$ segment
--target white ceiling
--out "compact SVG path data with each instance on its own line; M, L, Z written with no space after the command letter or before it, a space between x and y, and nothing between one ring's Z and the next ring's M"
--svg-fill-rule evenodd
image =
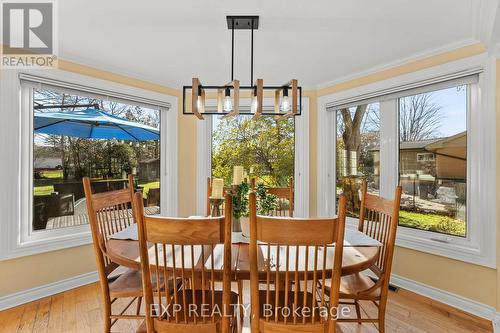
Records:
M280 0L268 1L214 0L178 1L152 0L148 1L116 0L59 0L59 58L66 59L176 88L189 84L193 76L199 77L204 84L221 84L230 79L230 32L226 27L225 15L260 15L260 27L255 33L255 77L263 78L265 84L281 84L295 77L305 88L313 88L341 78L411 58L473 43L477 35L478 0L320 0ZM249 84L249 31L236 31L235 76L244 84Z

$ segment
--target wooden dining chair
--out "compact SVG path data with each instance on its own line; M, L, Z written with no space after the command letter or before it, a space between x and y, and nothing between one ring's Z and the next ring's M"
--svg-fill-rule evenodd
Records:
M338 290L341 276L345 219L345 198L340 196L339 217L310 219L257 216L256 195L254 191L249 196L250 206L250 269L251 299L251 333L264 332L303 332L332 333L336 331L336 324L338 304ZM333 286L328 294L324 290L325 279L331 279ZM317 288L321 280L323 284L323 291ZM266 284L264 289L259 288L259 283Z
M112 235L128 227L135 222L133 217L135 208L133 204L134 184L133 176L129 175L129 188L93 194L91 183L88 177L83 178L83 183L89 219L101 290L104 317L105 332L109 332L113 324L119 319L141 319L145 317L139 314L142 300L142 283L141 274L138 270L127 269L117 277L109 277L120 266L111 260L107 253L106 245ZM117 314L112 314L112 305L118 298L131 298L130 302ZM137 307L135 315L124 314L127 310L137 299Z
M290 176L289 181L289 187L281 187L267 188L267 192L276 196L277 198L277 208L270 212L270 216L286 216L293 217L294 207L294 178ZM254 190L256 189L256 182L255 178L251 178L251 189Z
M147 326L147 332L218 332L227 333L236 329L236 319L233 307L238 301L237 293L231 292L232 259L231 254L231 217L232 205L230 196L226 194L225 217L179 218L145 216L142 201L142 195L137 192L135 200L137 207L136 218L138 222L141 267L143 276L151 276L151 279L143 278L143 288L146 310L146 319L142 326ZM170 292L167 288L164 292L152 282L168 279L183 281L181 286L176 292ZM217 290L216 285L217 281L222 281L222 290Z
M392 264L399 214L400 202L402 190L401 186L397 186L395 190L394 199L391 200L367 193L367 184L365 180L362 185L361 205L359 219L358 230L379 241L382 245L379 250L378 261L369 269L376 277L375 281L362 272L360 273L342 277L340 289L341 304L354 304L356 311L356 318L343 319L339 319L340 322L354 322L361 323L365 322L378 323L379 332L385 332L385 313L387 301ZM361 318L360 301L368 301L374 303L378 309L378 318Z

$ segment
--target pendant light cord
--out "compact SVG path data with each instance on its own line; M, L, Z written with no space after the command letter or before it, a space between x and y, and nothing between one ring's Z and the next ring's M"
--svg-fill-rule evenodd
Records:
M253 86L254 83L253 78L254 60L254 21L252 18L251 23L251 62L251 78L250 86Z
M232 48L231 65L231 81L235 80L234 79L234 25L235 23L233 18L232 23Z

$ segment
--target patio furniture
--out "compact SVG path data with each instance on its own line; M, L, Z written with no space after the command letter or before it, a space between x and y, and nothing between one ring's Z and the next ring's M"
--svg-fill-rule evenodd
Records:
M49 195L34 196L33 203L34 207L33 214L33 230L42 230L47 228L48 221L52 218L70 216L74 214L74 196L71 194L59 194L53 193Z
M54 191L60 194L70 194L74 195L76 201L85 197L82 181L63 181L65 182L53 183ZM99 193L116 190L123 189L127 188L128 180L126 179L102 179L97 180L92 180L92 188L94 193Z
M289 186L281 188L268 188L267 191L270 194L276 195L278 199L277 208L270 214L273 216L286 216L293 217L294 207L294 178L290 176L289 181Z
M147 207L155 206L159 206L160 204L160 188L150 188L147 195L146 204Z
M156 128L115 116L98 109L90 108L82 110L76 110L69 112L47 112L35 111L34 118L34 132L56 135L63 135L84 138L125 140L130 141L160 140L159 130Z

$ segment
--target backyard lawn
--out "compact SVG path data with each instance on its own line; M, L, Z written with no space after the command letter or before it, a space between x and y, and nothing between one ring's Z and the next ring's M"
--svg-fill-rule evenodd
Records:
M50 195L54 190L54 189L52 185L47 185L49 186L35 186L34 189L34 196Z
M425 213L419 213L400 210L399 225L409 227L443 233L449 234L462 237L466 237L466 224L464 221L437 214Z
M40 171L40 173L41 177L46 178L54 179L63 178L63 171L61 170L42 170L44 171Z
M148 193L150 188L158 188L160 187L160 183L159 181L156 181L147 183L142 184L138 184L143 187L143 197L146 198L147 198Z

